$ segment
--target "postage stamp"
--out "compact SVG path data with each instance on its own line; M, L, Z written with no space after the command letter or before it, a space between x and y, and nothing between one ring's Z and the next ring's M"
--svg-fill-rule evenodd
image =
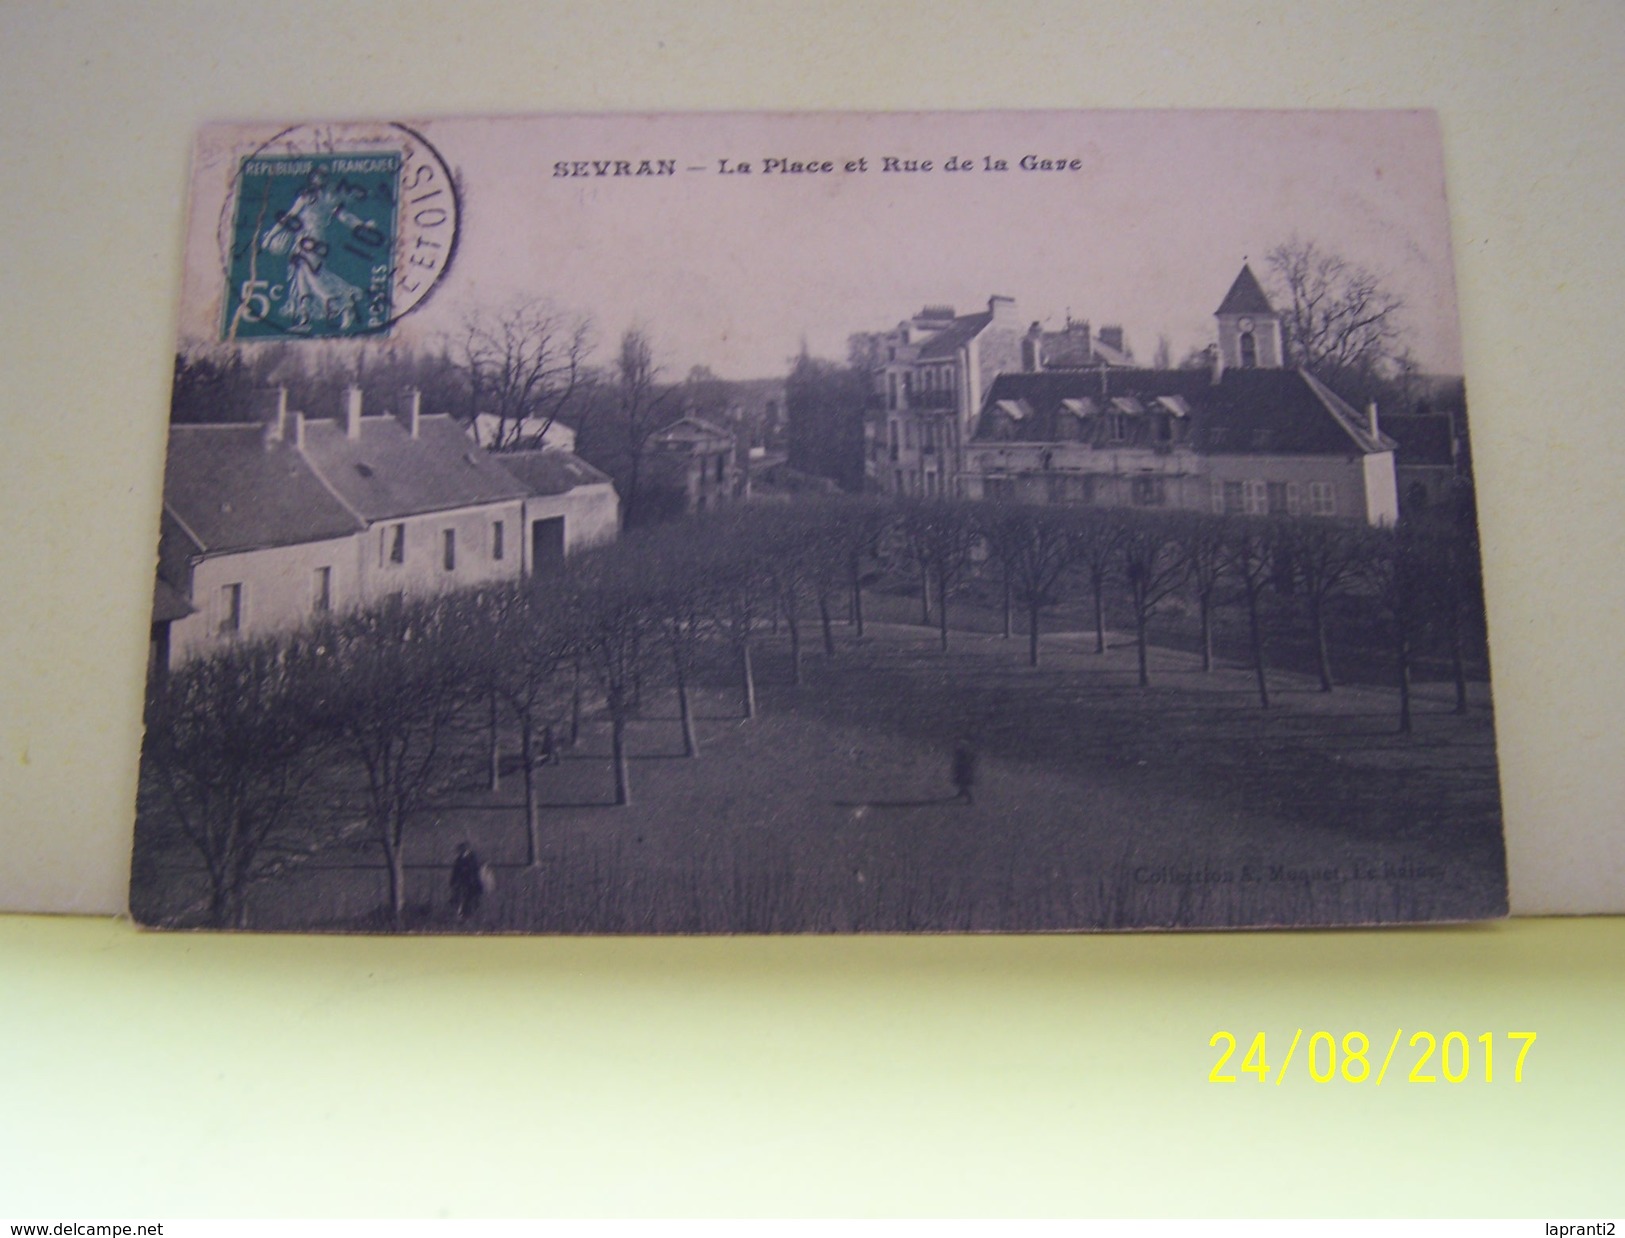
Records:
M295 127L241 158L222 224L225 287L220 339L227 342L263 338L344 338L384 333L401 316L420 304L449 267L457 234L457 193L448 169L425 140L402 126Z

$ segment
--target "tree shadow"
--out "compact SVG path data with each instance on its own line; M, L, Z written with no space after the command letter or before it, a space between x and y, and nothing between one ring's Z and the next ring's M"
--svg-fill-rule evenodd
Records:
M963 802L958 794L951 794L947 796L919 799L893 800L833 801L834 806L848 809L869 808L874 809L923 807Z

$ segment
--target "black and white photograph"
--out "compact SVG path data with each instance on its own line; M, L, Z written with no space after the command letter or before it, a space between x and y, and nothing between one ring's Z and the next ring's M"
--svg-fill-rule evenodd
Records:
M339 932L614 934L1047 932L1352 926L1483 920L1506 915L1507 885L1469 421L1440 134L1429 111L571 115L210 125L198 135L193 167L154 595L130 907L148 927Z

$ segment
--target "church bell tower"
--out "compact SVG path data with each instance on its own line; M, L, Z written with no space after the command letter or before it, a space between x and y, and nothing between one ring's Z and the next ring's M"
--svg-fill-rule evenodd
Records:
M1219 352L1225 369L1280 369L1284 363L1280 319L1250 267L1245 263L1215 314L1218 325Z

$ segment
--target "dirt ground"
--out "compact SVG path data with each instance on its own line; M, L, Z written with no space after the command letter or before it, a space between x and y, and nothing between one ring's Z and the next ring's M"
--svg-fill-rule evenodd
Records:
M1260 709L1251 671L1231 665L1203 674L1193 654L1153 648L1151 689L1136 686L1132 640L1117 632L1105 656L1082 631L1044 636L1041 667L1027 667L1025 639L957 631L945 656L933 628L870 622L863 641L839 624L837 656L825 657L814 624L804 631L803 684L791 685L786 637L764 635L758 655L760 716L743 722L726 660L703 667L698 698L701 756L683 758L674 702L662 693L631 726L633 804L613 808L607 725L595 718L558 764L541 768L541 863L526 868L521 779L511 771L496 794L486 789L472 740L463 782L412 823L407 891L415 928L575 932L941 931L1321 924L1478 918L1504 909L1504 871L1491 709L1482 683L1466 716L1454 716L1451 684L1418 686L1414 735L1398 735L1395 692L1362 685L1323 695L1305 675L1272 672L1273 708ZM360 841L335 847L256 889L251 905L254 927L358 929L376 924L386 888L378 850ZM467 840L495 867L496 887L466 926L450 917L448 872L457 843ZM949 773L954 746L964 738L978 754L974 804L958 800Z

